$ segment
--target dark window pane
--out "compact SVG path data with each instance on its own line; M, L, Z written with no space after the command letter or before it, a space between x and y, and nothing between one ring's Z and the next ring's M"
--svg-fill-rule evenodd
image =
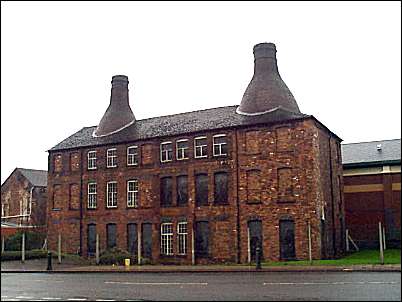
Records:
M142 255L144 258L151 259L152 257L152 224L150 223L144 223L142 226Z
M209 243L209 229L208 222L201 221L203 222L196 222L195 243L195 253L197 257L207 257L208 255Z
M295 259L295 228L293 220L280 220L279 228L280 236L280 259L283 260L291 260Z
M228 177L226 172L220 172L214 174L214 202L217 204L224 204L228 202Z
M188 189L187 179L188 179L186 175L182 176L178 176L177 179L177 203L179 206L182 205L186 205L188 200L188 192L187 187Z
M196 206L207 205L208 203L208 178L207 174L198 174L200 175L196 175L196 186L195 190L196 196Z
M116 246L116 224L107 224L107 248L112 248Z
M131 255L137 255L137 224L133 223L131 223L127 225L127 249Z
M254 221L249 221L248 223L249 233L250 247L251 261L255 261L256 252L256 248L260 246L261 256L263 255L262 243L262 224L260 220L256 220Z
M168 206L172 205L172 178L170 177L163 177L165 178L161 178L160 190L161 190L160 196L160 200L161 206Z
M88 224L87 247L87 251L90 256L96 252L96 225L94 224L90 224L89 226Z

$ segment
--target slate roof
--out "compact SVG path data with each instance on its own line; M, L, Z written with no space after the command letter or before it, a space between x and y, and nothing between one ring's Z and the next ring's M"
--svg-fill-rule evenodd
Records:
M342 157L343 165L348 167L355 166L371 165L380 164L396 164L401 163L401 139L394 139L392 140L388 140L365 142L346 144L341 144L342 153ZM381 151L377 151L377 145L381 145Z
M127 142L146 139L192 133L202 131L251 125L265 123L275 123L287 120L303 119L312 116L300 113L294 113L281 108L265 114L257 116L245 116L236 113L237 105L209 109L171 115L138 120L130 126L114 134L102 137L93 137L92 134L97 126L85 127L61 142L48 151L52 151L75 148Z
M47 171L45 170L37 170L31 169L17 168L18 171L27 178L30 183L35 186L40 186L44 187L47 186Z

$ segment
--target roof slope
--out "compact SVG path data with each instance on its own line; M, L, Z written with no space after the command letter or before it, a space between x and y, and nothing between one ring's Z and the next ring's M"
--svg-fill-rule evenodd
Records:
M37 170L31 169L17 168L18 172L19 170L23 176L26 177L31 184L35 186L47 186L47 171L45 170Z
M346 144L341 144L342 152L342 160L344 165L348 165L350 166L354 165L391 163L401 163L401 139L392 139L394 140L373 141L369 142L365 142ZM381 150L377 150L377 145L381 145Z
M152 118L142 120L138 120L130 126L114 134L103 137L93 137L93 133L97 126L83 128L79 131L64 140L48 151L53 151L74 148L116 143L121 143L130 141L190 133L207 130L266 123L272 123L309 117L309 115L290 112L282 108L276 110L259 116L245 116L236 113L237 105L209 109Z

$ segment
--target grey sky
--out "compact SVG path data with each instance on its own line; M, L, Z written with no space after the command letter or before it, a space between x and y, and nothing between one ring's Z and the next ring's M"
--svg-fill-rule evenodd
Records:
M109 103L111 77L117 73L129 76L130 104L137 119L166 115L202 109L239 104L253 73L253 45L262 42L276 43L279 72L295 97L302 112L313 115L347 143L353 142L401 138L401 2L395 2L284 2L193 2L189 3L177 2L101 2L97 3L59 2L1 2L1 182L5 180L15 167L47 169L47 150L83 127L97 125Z

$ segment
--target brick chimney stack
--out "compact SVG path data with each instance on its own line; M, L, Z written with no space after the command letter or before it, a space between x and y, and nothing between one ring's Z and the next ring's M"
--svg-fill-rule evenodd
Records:
M236 111L238 114L247 115L259 115L274 111L279 108L281 108L294 113L300 113L298 106L292 94L280 76L278 70L276 56L276 46L272 43L261 43L254 46L253 50L254 56L254 74L244 94L240 105Z
M106 136L117 132L127 127L135 122L135 117L130 107L129 102L128 77L124 75L114 75L111 82L112 83L110 103L98 126L94 132L92 136L97 137Z

